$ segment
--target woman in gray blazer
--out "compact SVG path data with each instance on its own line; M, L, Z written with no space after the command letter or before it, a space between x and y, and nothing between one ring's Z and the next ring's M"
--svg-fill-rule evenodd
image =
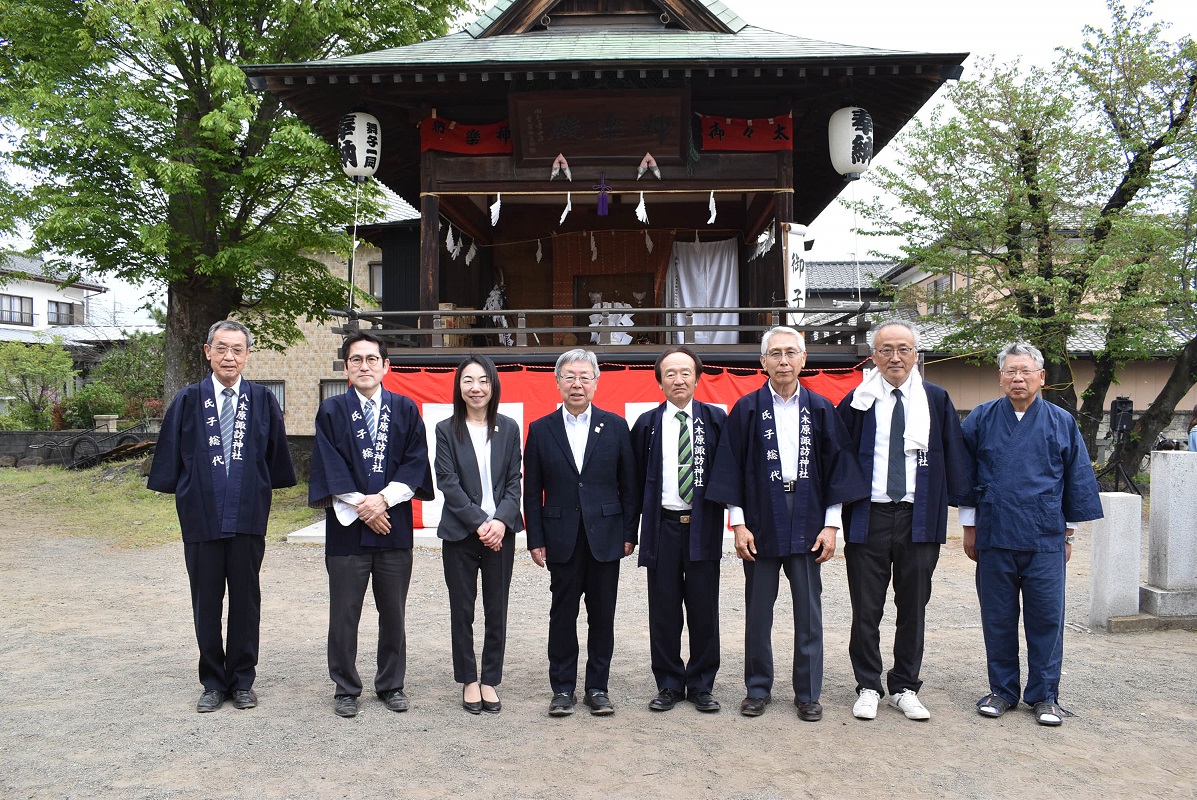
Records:
M494 363L485 356L470 356L457 367L453 397L453 416L436 425L435 469L438 487L445 499L437 536L441 537L444 572L450 600L451 636L455 680L463 685L462 707L471 714L500 712L502 706L495 688L501 681L504 656L508 598L513 566L515 533L523 529L521 509L521 457L519 425L511 418L497 413L501 389ZM485 629L480 676L475 656L473 626L479 572L481 572Z

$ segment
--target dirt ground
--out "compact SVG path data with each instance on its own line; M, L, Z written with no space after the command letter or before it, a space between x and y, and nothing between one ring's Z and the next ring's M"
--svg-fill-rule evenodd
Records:
M127 550L67 535L39 535L52 515L17 511L0 523L0 672L8 689L0 722L0 797L281 798L464 797L553 798L1017 797L1197 797L1196 634L1174 631L1113 635L1087 630L1089 551L1084 527L1071 567L1062 702L1078 715L1056 730L1035 725L1025 706L996 721L978 716L972 704L987 688L972 569L955 539L943 550L930 609L922 697L934 716L919 724L884 706L874 722L851 717L854 684L847 655L849 609L842 554L824 567L826 652L823 722L799 722L788 683L792 637L788 601L779 602L774 644L778 656L775 701L760 719L740 717L743 572L732 557L722 564L722 669L715 687L724 711L704 716L687 705L656 714L645 706L656 691L649 668L644 571L624 561L610 692L618 710L611 718L549 718L546 666L548 576L520 552L514 574L502 714L476 717L464 713L451 673L447 600L438 550L417 549L409 608L408 714L391 713L369 694L355 720L334 716L324 654L328 591L320 546L269 545L262 575L263 607L258 709L197 715L196 655L181 544ZM371 605L363 618L359 663L368 688L373 676L375 626Z

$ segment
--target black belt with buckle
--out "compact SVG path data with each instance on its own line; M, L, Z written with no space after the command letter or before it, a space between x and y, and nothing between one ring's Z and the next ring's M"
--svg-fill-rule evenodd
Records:
M691 511L679 511L663 508L662 509L662 516L667 519L684 524L689 524L691 520Z
M788 493L792 493L796 491L796 480L789 481L784 481L782 484L783 492Z

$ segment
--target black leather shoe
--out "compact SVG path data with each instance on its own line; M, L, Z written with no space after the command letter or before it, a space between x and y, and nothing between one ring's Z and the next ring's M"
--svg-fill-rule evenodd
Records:
M549 715L556 717L568 716L574 714L574 707L576 703L576 696L572 693L559 692L554 694L550 704Z
M355 717L358 712L358 701L357 697L349 695L339 695L334 697L334 712L339 716L348 718Z
M498 697L496 691L496 699L493 701L486 700L484 694L481 701L481 710L485 713L492 714L496 714L500 712L502 708L501 700Z
M471 714L476 715L482 713L482 704L481 700L475 701L466 701L465 696L466 687L463 684L463 689L462 708Z
M720 711L721 707L720 703L714 698L711 692L707 691L689 691L687 699L695 706L698 711L706 713L711 713Z
M795 699L795 705L798 710L798 715L801 720L805 721L816 722L821 720L823 715L823 710L821 704L817 701L806 703L802 703Z
M251 709L256 707L258 703L258 699L253 689L240 689L233 692L233 703L235 708L240 709Z
M591 709L591 714L595 716L604 716L613 714L615 709L606 691L596 689L587 691L583 702Z
M215 690L205 690L201 695L197 703L196 710L200 713L207 713L217 711L227 698L226 692Z
M682 693L669 689L663 689L650 701L649 706L650 710L655 711L665 711L672 710L677 703L683 699Z
M380 693L380 698L389 710L397 712L405 712L410 708L410 704L409 700L402 689L394 689Z
M762 715L765 711L766 706L771 702L771 696L764 697L746 697L740 704L740 713L745 716L754 717Z

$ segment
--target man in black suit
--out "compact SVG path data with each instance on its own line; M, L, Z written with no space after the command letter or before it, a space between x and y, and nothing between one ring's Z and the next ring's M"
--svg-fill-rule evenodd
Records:
M632 554L637 540L636 476L627 424L622 417L591 405L599 376L597 360L592 352L577 348L561 355L554 371L564 407L530 424L525 451L525 518L529 551L537 566L548 565L551 575L548 647L550 684L554 693L549 712L553 717L573 714L578 662L577 620L580 600L585 594L588 626L585 702L593 715L608 715L615 711L608 695L608 680L614 643L614 625L620 558Z
M266 530L273 489L295 486L296 479L289 454L282 414L276 400L264 387L242 379L254 338L242 323L224 319L212 325L203 349L212 371L207 378L178 392L164 418L147 484L150 490L175 494L191 594L195 630L200 653L199 676L203 691L196 705L199 713L215 712L230 695L237 709L253 709L259 701L253 687L258 659L261 598L259 574L264 555ZM222 614L226 589L228 594L227 636L222 637Z
M718 611L719 575L724 526L724 506L705 500L708 461L713 458L727 415L722 409L692 399L703 367L698 356L684 345L667 348L655 363L655 374L666 402L639 417L630 434L638 467L643 536L638 564L647 568L651 663L659 694L648 703L651 710L666 711L685 698L703 712L718 712L720 705L712 693L720 653ZM690 664L682 660L683 603L689 631Z
M434 496L425 429L414 401L383 389L382 381L389 368L386 345L372 334L358 331L347 336L342 351L352 387L347 393L326 399L318 409L309 488L309 505L326 509L326 569L329 577L330 609L327 655L330 678L335 683L334 712L343 718L356 716L363 687L356 665L358 630L366 589L371 580L379 621L375 692L389 710L402 713L410 707L404 688L406 664L405 609L412 568L413 526L412 499L431 500Z

